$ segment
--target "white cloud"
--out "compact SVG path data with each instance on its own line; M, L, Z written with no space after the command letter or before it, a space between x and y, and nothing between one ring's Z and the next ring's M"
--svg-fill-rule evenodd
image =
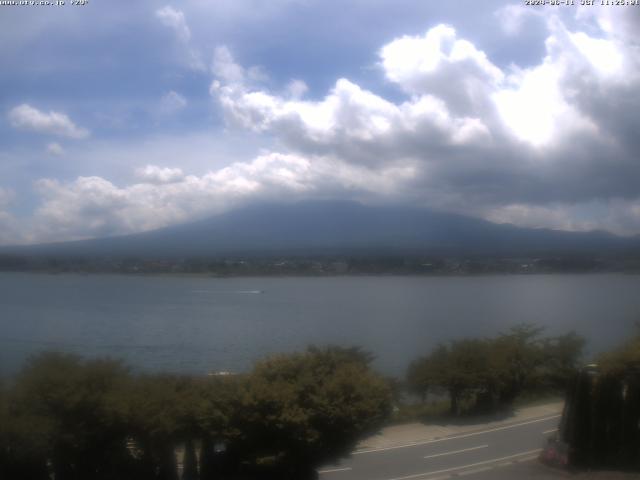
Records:
M637 47L639 43L637 32L640 22L640 10L636 8L594 8L591 6L580 6L577 10L576 18L584 25L589 25L589 21L595 23L595 26L601 30L606 37L625 43L627 47Z
M589 221L585 220L579 221L574 216L570 207L560 204L539 206L537 205L515 204L508 205L497 207L485 212L484 217L493 222L514 224L519 226L533 228L549 228L572 231L579 231L590 230L594 228L595 224L593 220Z
M24 232L24 228L13 215L0 209L0 245L6 245L19 244L28 241L28 237L25 237Z
M282 198L293 200L312 197L324 198L332 193L356 198L360 194L393 195L402 190L400 186L413 177L412 166L406 166L374 170L348 165L331 158L304 158L299 156L268 153L248 162L240 162L200 176L182 174L181 169L163 168L150 165L137 172L145 181L119 187L101 177L80 177L68 184L50 179L41 179L36 186L44 199L33 218L35 236L39 241L83 238L144 231L224 211L248 201Z
M407 95L406 101L392 102L346 79L340 79L321 100L303 100L289 90L281 96L246 81L245 71L226 48L221 48L210 93L219 101L229 123L258 133L274 135L285 147L298 154L331 156L351 165L365 165L374 169L405 162L412 162L414 191L406 195L424 204L495 219L506 218L516 223L519 214L525 223L581 229L597 225L593 218L617 232L640 231L640 220L630 214L615 214L611 212L632 211L613 200L640 198L640 171L635 153L639 147L632 125L639 125L633 104L633 88L640 86L639 48L625 48L621 35L612 31L570 30L554 15L547 17L546 55L538 65L501 69L471 42L460 38L452 27L440 24L422 35L397 38L380 49L380 65L387 80L399 86ZM587 208L594 196L600 199L599 208ZM592 210L592 219L578 212ZM628 223L612 221L617 215ZM617 131L612 125L624 123Z
M171 29L175 34L184 49L186 57L185 60L187 65L192 69L198 71L205 71L206 69L198 50L191 45L192 34L183 11L175 9L168 5L160 9L156 10L155 15L163 25Z
M629 200L614 199L610 200L595 200L578 204L564 204L558 203L543 205L511 204L498 207L483 212L483 216L489 220L498 223L507 223L530 228L549 228L568 231L579 231L604 230L621 235L632 235L637 234L640 228L640 200Z
M575 33L570 33L569 37L582 56L589 61L598 72L605 75L613 75L621 71L623 63L623 56L615 42L603 39L592 38L583 32L577 32Z
M229 49L225 46L219 46L215 48L211 68L213 75L229 84L243 84L245 80L245 70L243 67L236 63Z
M244 69L236 64L227 48L219 48L214 72L219 78L212 83L211 92L219 101L229 122L254 131L273 133L291 147L306 154L328 154L338 156L348 162L378 164L422 156L431 148L459 145L472 145L489 140L488 129L479 118L452 115L444 101L431 95L422 95L398 105L360 87L347 79L339 79L325 98L319 101L306 101L295 98L283 98L263 90L252 88L244 82Z
M455 29L447 25L439 25L429 30L424 36L405 36L390 42L380 50L381 65L387 79L399 85L403 90L412 95L433 95L445 101L449 109L459 114L476 115L486 108L487 95L501 83L505 73L488 59L485 53L479 50L469 41L458 38Z
M60 156L64 155L64 150L62 146L58 143L54 142L47 144L47 152L48 154L56 156Z
M561 125L565 127L564 132L582 127L585 130L595 130L594 125L565 100L562 79L562 72L553 61L546 63L523 72L518 72L510 78L513 88L508 87L495 92L493 97L499 113L504 123L518 138L535 146L543 146L550 143L559 136L558 132Z
M0 187L0 209L6 209L13 201L15 197L15 192L12 190L6 188Z
M410 157L430 161L435 148L490 144L498 139L507 150L520 142L525 142L536 148L553 148L578 134L592 135L598 131L598 120L577 104L575 91L588 79L601 83L613 75L620 79L625 71L620 46L614 40L593 38L583 32L569 32L556 17L549 19L550 35L547 40L547 55L540 64L526 69L514 67L506 73L488 59L487 55L468 41L459 38L452 26L438 25L422 36L405 36L390 42L380 50L381 65L387 79L401 87L411 98L399 104L393 103L345 79L340 79L322 101L302 101L303 85L294 83L297 91L283 97L247 83L245 69L237 64L227 47L217 48L212 70L216 77L210 92L219 100L229 122L254 131L272 133L293 149L307 153L332 153L350 161L363 161L363 156L381 162Z
M536 146L556 145L577 132L590 136L596 135L601 127L606 127L606 121L589 110L587 103L588 97L613 98L623 85L637 79L637 52L629 48L627 59L623 57L624 45L611 36L604 38L593 37L584 32L571 32L557 17L553 16L548 21L549 35L546 41L547 55L539 65L523 70L516 69L507 79L506 84L492 95L504 124L520 139ZM634 67L629 67L628 62L636 63Z
M18 129L34 131L39 133L57 135L77 139L86 138L89 134L88 130L75 125L67 115L63 113L52 111L45 113L27 104L22 104L13 108L8 114L8 118L12 126Z
M158 184L171 183L181 181L185 176L183 172L180 168L171 168L165 167L165 168L153 165L148 165L144 167L136 169L136 177L146 183Z
M25 239L23 235L24 228L20 226L18 221L8 210L13 203L15 198L15 192L10 189L0 187L0 244L16 244L24 241Z
M172 29L180 40L185 43L189 42L191 38L191 32L188 26L183 12L175 9L170 6L166 6L154 12L162 24Z
M287 86L287 90L290 96L294 99L299 99L304 96L308 92L308 88L307 84L303 81L298 79L293 79L295 80L291 80Z
M495 13L499 26L507 35L512 36L519 34L522 30L526 20L532 18L544 18L545 14L544 9L527 8L522 5L509 4L499 8Z
M188 102L184 96L172 90L163 95L161 99L160 104L160 112L163 114L170 115L178 112L186 107Z

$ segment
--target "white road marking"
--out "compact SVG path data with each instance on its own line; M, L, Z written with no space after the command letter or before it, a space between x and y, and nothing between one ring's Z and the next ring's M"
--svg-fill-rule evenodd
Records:
M487 471L492 470L493 467L489 466L483 466L485 467L481 467L474 469L466 471L460 473L459 476L465 476L469 475L483 472Z
M377 448L352 452L352 455L359 455L368 453L372 453L416 446L424 445L469 437L483 434L517 427L545 421L561 417L561 414L552 416L511 425L503 426L481 431L464 434L437 439L399 445L389 447Z
M426 459L433 458L443 456L451 455L464 452L476 450L489 447L487 446L489 445L479 445L481 446L477 446L459 450L435 454L422 457Z
M518 463L522 463L537 459L538 457L537 453L536 455L534 455L527 457L518 458L516 461Z
M539 453L543 449L536 449L507 456L473 463L467 465L452 467L444 469L399 477L395 477L387 480L406 480L429 476L458 470L462 470L482 465L486 465L492 463L496 463L505 460L532 454L533 453Z
M547 434L551 433L556 432L559 430L556 428L548 430L542 432L543 434Z
M345 471L349 471L353 469L350 467L346 467L344 468L338 468L330 469L320 470L316 473L321 474L323 474L336 472Z

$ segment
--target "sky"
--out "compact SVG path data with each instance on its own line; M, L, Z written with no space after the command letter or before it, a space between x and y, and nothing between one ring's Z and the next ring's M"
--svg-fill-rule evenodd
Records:
M640 6L550 6L525 6L523 2L463 0L445 2L405 0L204 0L160 1L90 0L83 6L66 1L64 5L0 5L0 224L0 245L59 241L135 233L216 215L250 203L331 199L351 200L373 205L404 204L469 215L501 223L576 231L600 229L623 235L640 235L640 36Z

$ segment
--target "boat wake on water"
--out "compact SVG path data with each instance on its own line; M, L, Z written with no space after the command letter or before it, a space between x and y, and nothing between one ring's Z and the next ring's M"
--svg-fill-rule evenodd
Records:
M201 290L194 290L193 293L204 294L244 294L248 295L255 294L263 294L265 290L241 290L223 291Z

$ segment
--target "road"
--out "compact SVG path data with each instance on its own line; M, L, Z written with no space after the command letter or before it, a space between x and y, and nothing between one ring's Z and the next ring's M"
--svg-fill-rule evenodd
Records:
M560 414L520 422L418 443L374 449L357 451L347 458L334 465L323 467L319 472L320 480L440 480L457 476L469 476L470 479L491 478L491 473L503 468L509 469L513 465L535 460L545 443L545 439L556 431Z

